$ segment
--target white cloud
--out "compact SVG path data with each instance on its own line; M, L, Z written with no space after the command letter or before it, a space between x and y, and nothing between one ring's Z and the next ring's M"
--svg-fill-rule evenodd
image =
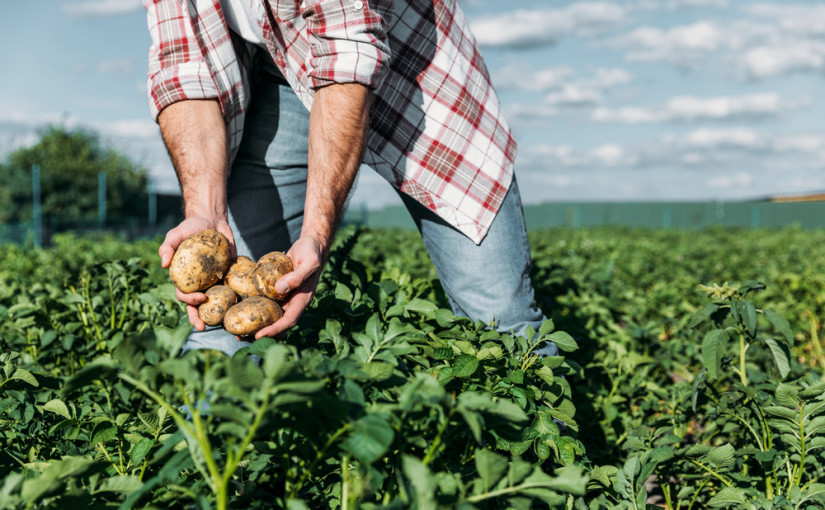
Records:
M690 68L694 67L709 53L716 51L722 47L728 38L724 29L712 21L701 21L688 25L678 26L665 30L654 27L641 27L624 36L617 38L614 42L618 47L627 50L627 59L638 61L663 61L682 67Z
M140 0L99 0L76 3L64 3L62 7L65 12L73 16L82 17L103 17L123 14L142 9L142 5Z
M608 167L621 166L631 166L636 163L636 158L627 154L625 149L621 146L617 144L606 144L597 147L592 150L591 155L592 159Z
M739 58L739 65L742 76L748 79L763 79L786 75L796 72L813 71L820 72L825 70L825 41L794 40L768 46L763 46L747 50Z
M734 174L714 177L707 180L707 187L718 189L727 189L736 187L741 188L746 188L751 186L754 181L753 175L747 172L738 172Z
M494 74L493 81L497 89L512 88L542 92L559 88L575 79L576 73L572 68L566 67L551 68L536 70L525 63L510 64Z
M616 68L597 68L590 76L580 77L574 70L564 67L532 71L521 65L511 65L496 74L494 81L499 88L513 88L544 93L540 101L518 103L505 105L505 109L510 116L531 119L546 117L552 117L571 110L597 106L603 103L604 95L613 88L632 81L632 75L624 69Z
M720 8L726 8L729 4L727 0L671 0L668 4L668 8L673 10L691 7Z
M133 60L128 58L121 58L123 59L108 60L99 63L97 68L100 73L114 75L129 76L133 74L135 65Z
M563 9L518 10L472 21L471 26L479 44L488 46L511 47L529 47L553 44L566 35L587 36L598 35L618 26L625 17L624 9L615 3L603 2L579 2L570 5Z
M825 4L819 3L814 5L796 4L769 4L763 3L749 6L744 8L746 12L754 16L761 17L779 25L786 33L801 35L825 35Z
M678 143L681 146L690 150L705 149L734 148L750 150L759 150L767 148L765 139L762 135L751 129L745 128L715 129L703 128L686 134Z
M99 122L94 124L95 129L108 136L115 137L138 139L143 139L147 138L152 139L159 137L159 129L157 125L153 120L145 119L129 119L107 122Z
M636 1L625 4L625 8L629 11L633 12L635 11L639 11L643 12L648 11L657 11L660 7L659 2L655 0L638 0Z
M675 97L658 107L625 107L616 109L598 108L593 111L591 117L595 122L614 122L632 124L676 121L681 122L734 120L777 116L806 102L802 101L795 102L784 100L779 94L772 92L737 96L726 96L711 98L701 98L690 96Z
M563 87L559 90L547 94L544 99L544 103L555 106L566 107L579 107L600 104L602 101L602 94L597 88L585 85L577 84L571 84Z

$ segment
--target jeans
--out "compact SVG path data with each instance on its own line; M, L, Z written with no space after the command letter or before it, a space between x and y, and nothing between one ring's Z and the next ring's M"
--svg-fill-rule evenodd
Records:
M234 234L238 253L256 260L266 253L276 250L286 251L299 237L302 224L307 181L307 155L309 115L306 109L278 71L273 67L261 72L253 93L253 101L247 113L242 143L228 179L229 222ZM455 314L492 323L500 331L524 335L528 326L538 329L545 317L537 307L530 277L530 254L520 196L515 180L484 241L477 245L430 210L404 194L400 194L405 205L417 225ZM193 331L183 349L211 348L231 355L249 343L239 341L221 328L208 328L203 332ZM558 353L554 344L543 347L541 354L552 355Z

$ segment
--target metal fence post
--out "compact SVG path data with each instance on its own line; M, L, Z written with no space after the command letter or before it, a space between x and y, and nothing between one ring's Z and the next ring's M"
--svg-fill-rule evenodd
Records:
M105 172L99 172L98 177L98 218L99 228L104 228L106 221L106 195L107 177Z
M42 214L41 191L41 170L39 165L33 164L32 169L33 221L34 246L38 247L42 246Z
M758 205L751 205L751 228L758 228L760 221L760 213Z
M155 225L157 221L157 195L153 181L149 181L147 186L148 188L148 223L151 225Z

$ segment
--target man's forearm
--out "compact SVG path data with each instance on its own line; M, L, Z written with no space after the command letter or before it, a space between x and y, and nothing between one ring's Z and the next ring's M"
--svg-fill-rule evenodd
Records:
M227 159L226 134L219 104L216 100L188 100L175 103L164 109L157 118L164 141L171 158L181 186L186 217L199 216L206 218L226 216L226 199Z
M359 84L334 84L316 90L310 115L309 137L308 178L304 221L301 235L315 238L321 245L326 256L344 205L360 166L368 129L369 118L370 92L368 88Z

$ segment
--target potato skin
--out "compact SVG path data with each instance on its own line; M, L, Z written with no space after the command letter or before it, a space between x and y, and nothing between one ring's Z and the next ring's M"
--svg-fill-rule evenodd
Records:
M251 276L256 267L256 263L248 257L244 256L238 256L230 265L224 280L224 284L233 290L243 299L254 296L259 295L259 293L255 286Z
M227 269L230 261L230 244L225 236L213 229L191 235L184 240L178 247L170 263L169 272L172 283L180 290L185 293L191 293L205 290L221 280Z
M277 303L270 299L262 296L253 296L231 307L227 312L224 318L224 327L227 332L239 336L247 336L252 335L261 329L274 323L283 316L283 310Z
M252 276L253 283L260 294L274 300L282 302L286 299L287 294L278 293L275 289L275 284L280 278L294 269L292 262L283 252L271 252L260 258Z
M274 251L263 255L258 261L258 265L262 264L271 263L279 266L281 271L285 274L294 270L293 265L291 260L284 252Z
M230 308L237 303L239 299L234 290L227 286L223 285L215 285L207 290L205 294L208 299L198 306L198 313L200 318L206 325L213 326L218 326L223 322L225 315Z

